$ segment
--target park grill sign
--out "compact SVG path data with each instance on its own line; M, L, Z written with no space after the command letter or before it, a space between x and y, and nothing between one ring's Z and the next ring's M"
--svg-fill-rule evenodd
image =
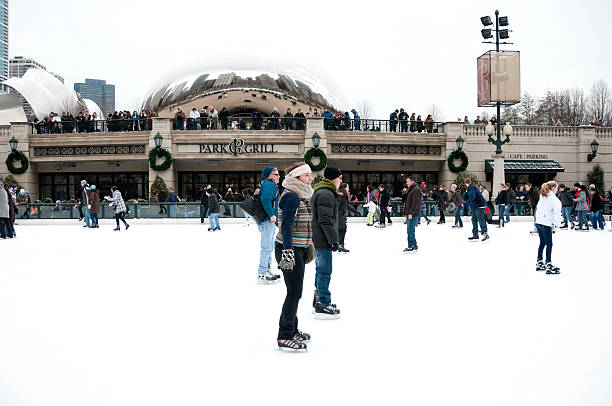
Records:
M245 143L244 139L240 138L235 138L226 144L200 144L200 153L211 154L230 154L234 156L238 156L244 154L259 154L274 153L278 152L275 148L275 144L260 144L262 143L249 144Z

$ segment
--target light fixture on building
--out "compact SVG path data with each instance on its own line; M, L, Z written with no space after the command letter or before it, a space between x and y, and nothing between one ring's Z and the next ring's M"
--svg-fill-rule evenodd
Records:
M491 18L489 16L485 16L480 18L482 23L485 27L493 24Z
M154 136L154 142L157 149L160 149L162 145L163 138L159 132Z
M489 39L493 38L492 31L491 29L483 29L482 28L481 33L484 39Z
M590 154L588 154L587 158L589 162L593 160L596 157L599 145L599 143L595 140L593 140L590 144L591 149L592 153Z
M320 142L321 137L320 137L318 133L315 132L312 136L311 138L313 143L314 148L319 148Z
M17 150L18 141L14 136L9 140L9 144L12 152L16 152Z
M513 132L513 129L510 123L507 123L503 128L503 134L506 136L511 136Z
M493 135L493 134L495 130L495 126L493 125L489 122L485 127L485 131L486 135L490 136Z
M463 151L462 150L464 143L465 140L460 136L456 139L457 150L459 151Z

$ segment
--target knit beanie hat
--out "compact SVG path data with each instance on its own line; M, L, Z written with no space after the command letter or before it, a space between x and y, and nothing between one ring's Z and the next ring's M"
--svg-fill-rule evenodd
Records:
M263 180L265 180L269 177L271 173L274 169L274 167L268 166L262 170L262 176Z
M341 171L337 168L329 166L328 165L324 171L324 178L331 180L333 180L341 176L342 175Z
M91 188L91 190L96 190L96 186L94 185L92 185Z

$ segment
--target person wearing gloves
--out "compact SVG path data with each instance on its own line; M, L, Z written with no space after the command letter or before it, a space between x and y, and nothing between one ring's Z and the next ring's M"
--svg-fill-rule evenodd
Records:
M313 242L316 249L316 268L314 301L315 317L323 319L327 318L332 319L340 317L340 311L331 301L331 295L329 288L332 271L332 252L338 250L339 246L338 219L338 204L336 199L337 195L336 191L342 181L342 174L340 170L334 167L328 166L324 172L324 178L314 186L314 193L311 199L312 211L312 218Z
M279 348L289 350L304 350L308 347L304 344L311 339L310 335L298 330L298 324L297 313L299 301L302 295L305 265L308 261L309 247L312 243L312 216L309 200L313 193L313 189L310 185L312 181L311 169L308 164L301 162L292 165L285 170L287 174L282 184L284 191L280 199L278 215L279 230L275 240L275 256L283 275L287 291L280 316L277 343Z
M536 209L536 220L535 218L536 227L540 240L537 256L536 271L541 271L545 270L547 274L560 274L560 268L552 265L551 260L552 248L553 244L552 239L552 226L560 227L562 214L561 209L562 205L560 201L556 196L557 189L557 185L555 181L550 181L543 184L540 190L540 197ZM546 246L546 262L543 261L543 251Z
M111 189L112 196L106 196L105 199L110 202L111 206L114 207L115 213L116 227L113 231L120 231L120 220L124 223L126 231L130 227L128 223L126 222L125 217L127 210L123 199L121 193L116 186L112 186Z
M258 284L275 283L279 281L280 275L276 274L271 271L272 257L272 253L274 250L274 242L276 231L276 223L278 215L278 184L280 177L278 168L269 166L263 169L262 174L263 181L260 186L259 199L264 210L268 218L258 223L258 229L260 233L260 252L258 270Z

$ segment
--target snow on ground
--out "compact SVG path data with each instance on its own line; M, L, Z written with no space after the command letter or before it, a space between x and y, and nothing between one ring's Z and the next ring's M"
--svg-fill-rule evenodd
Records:
M553 262L561 267L561 275L552 276L533 270L538 239L529 235L530 223L511 223L505 230L491 229L491 242L468 243L469 229L453 230L449 224L418 227L419 254L405 256L405 226L397 223L382 231L359 224L349 224L346 246L353 251L345 256L335 255L331 290L333 299L342 309L342 319L331 321L313 320L311 310L314 264L308 265L299 315L301 329L314 335L307 353L285 353L276 349L277 324L285 291L284 285L258 286L255 279L259 235L255 226L222 225L222 232L210 233L201 225L138 225L117 234L107 222L98 230L86 230L77 225L19 225L17 239L0 242L0 406L42 405L46 406L225 405L397 405L612 405L612 266L606 253L612 242L612 233L560 231L554 235Z

